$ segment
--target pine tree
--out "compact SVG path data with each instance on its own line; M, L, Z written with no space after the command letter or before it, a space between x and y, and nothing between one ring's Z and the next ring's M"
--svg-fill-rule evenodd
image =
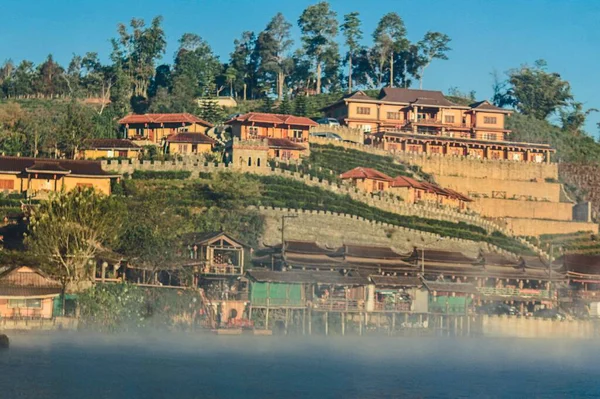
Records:
M307 112L307 97L303 95L302 95L295 97L294 104L294 114L300 116L306 116Z
M205 120L211 123L215 123L222 122L224 115L222 108L220 107L214 99L203 99L200 109L200 117Z
M278 107L278 113L283 114L292 114L293 110L292 103L289 98L290 97L286 95L280 103Z
M272 99L270 98L271 97L265 96L260 107L260 112L271 113L273 112L274 108L274 103Z

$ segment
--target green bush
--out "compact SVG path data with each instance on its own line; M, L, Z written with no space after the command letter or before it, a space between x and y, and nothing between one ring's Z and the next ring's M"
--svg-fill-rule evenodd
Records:
M188 171L147 171L137 170L133 172L132 177L133 179L146 180L156 179L163 180L182 180L190 178L192 172Z

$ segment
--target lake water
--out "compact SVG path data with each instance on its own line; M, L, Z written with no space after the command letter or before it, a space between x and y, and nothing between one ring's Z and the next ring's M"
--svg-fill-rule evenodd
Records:
M589 341L544 341L522 340L403 338L358 338L227 337L170 335L135 338L124 336L104 336L58 335L15 335L11 337L11 349L0 352L0 398L35 399L50 398L71 399L106 398L249 398L458 398L462 397L493 398L549 398L600 397L600 346Z

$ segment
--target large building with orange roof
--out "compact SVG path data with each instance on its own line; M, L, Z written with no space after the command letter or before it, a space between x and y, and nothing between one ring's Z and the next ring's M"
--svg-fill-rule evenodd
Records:
M265 140L268 147L268 158L293 159L297 159L308 154L309 145L308 142L310 128L319 124L309 118L283 114L264 113L256 112L249 112L249 113L238 115L225 123L230 126L232 137L236 138L243 141L254 140Z
M194 133L204 135L207 129L213 127L212 124L188 113L163 113L161 114L142 114L138 115L134 114L126 116L118 121L124 138L137 141L142 145L152 144L157 145L164 145L166 139L170 136L179 133Z
M497 107L487 101L480 101L467 105L454 103L439 91L398 88L384 88L375 99L360 91L347 95L337 102L322 109L326 116L337 119L341 124L360 129L372 134L373 144L392 152L401 151L425 154L460 156L470 156L475 158L533 162L549 162L551 153L556 152L549 145L513 142L508 140L509 131L506 127L506 119L513 111Z

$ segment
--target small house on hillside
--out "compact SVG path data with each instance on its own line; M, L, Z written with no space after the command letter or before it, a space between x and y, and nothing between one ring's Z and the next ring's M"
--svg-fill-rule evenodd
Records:
M256 144L257 148L266 145L267 154L268 158L277 158L286 160L293 159L299 159L304 156L308 155L309 146L308 141L310 128L318 124L309 118L290 115L253 112L235 116L235 117L224 123L230 126L232 137L236 138L242 141L260 141L265 144ZM249 145L245 144L237 147L240 149L248 149ZM248 159L248 165L253 164L251 159ZM234 153L234 157L239 156Z
M191 259L198 261L200 265L199 273L204 277L215 278L222 276L226 277L231 276L241 276L244 272L244 261L245 263L244 251L247 246L224 232L210 232L187 237L189 254Z
M119 158L138 159L142 148L129 140L121 139L89 139L84 141L78 157L81 159L102 159Z
M215 140L202 133L182 132L178 132L167 137L166 140L168 153L182 155L194 155L204 153L210 153L214 146Z
M207 129L213 127L212 124L188 113L165 113L163 114L155 114L129 115L119 120L119 124L122 130L124 138L140 142L140 145L161 145L164 139L173 134L181 132L201 133L205 133Z
M62 289L60 283L50 278L38 269L24 266L0 268L0 317L5 318L53 318L54 301L60 296Z
M372 168L358 167L343 173L339 176L342 180L349 181L353 185L362 190L370 193L388 190L393 179L389 176Z
M112 175L104 171L99 161L71 160L18 157L0 157L0 191L27 193L28 196L44 196L51 192L64 190L68 191L76 188L91 187L98 191L110 196L111 190L111 179L121 177L117 175Z

